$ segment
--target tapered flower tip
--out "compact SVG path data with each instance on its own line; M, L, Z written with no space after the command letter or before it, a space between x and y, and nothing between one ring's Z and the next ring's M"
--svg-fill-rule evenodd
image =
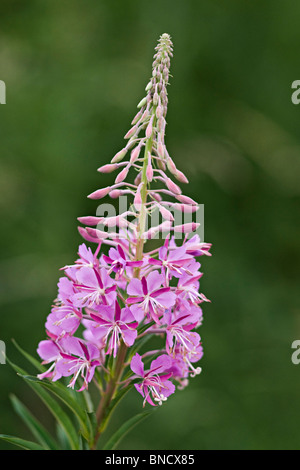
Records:
M95 191L86 197L88 197L90 199L100 199L104 197L109 193L111 189L110 187L106 187Z
M89 235L93 238L99 240L107 238L110 234L107 232L102 231L97 229L89 228L91 227L86 227L86 229L85 229L88 235Z
M124 148L118 152L112 159L111 162L112 164L120 162L124 157L126 155L127 151L127 150L128 149Z
M89 216L85 216L83 217L78 217L77 220L81 223L85 225L92 225L90 226L96 225L102 221L100 220L104 219L101 217Z
M78 229L78 231L80 234L86 241L94 243L98 243L99 245L99 239L90 235L85 228L79 226Z
M119 166L115 163L116 164L108 164L104 165L97 169L99 170L96 171L103 173L109 173L117 169L118 167Z
M175 176L178 181L182 183L188 184L189 182L187 178L184 174L184 173L179 170L177 170Z
M193 232L198 229L198 228L200 225L200 223L190 222L192 223L188 223L181 225L175 226L174 229L175 232L185 233L189 233Z

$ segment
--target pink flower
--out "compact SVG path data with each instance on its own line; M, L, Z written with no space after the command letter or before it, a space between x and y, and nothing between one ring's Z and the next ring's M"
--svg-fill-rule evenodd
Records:
M126 267L139 267L143 265L143 261L133 261L127 258L123 249L119 244L116 249L112 247L109 251L109 256L103 255L104 261L112 266L110 268L108 272L109 275L112 271L116 273L116 278L118 278L124 274Z
M74 295L72 299L75 306L80 307L92 307L96 305L102 304L106 305L110 304L115 300L116 296L115 292L116 286L113 279L111 279L104 268L101 268L100 270L83 267L77 272L76 277L77 281L75 285L79 292Z
M139 354L137 353L132 358L130 366L135 375L134 377L142 377L143 381L139 384L135 384L135 388L144 398L143 406L145 407L146 401L153 406L156 406L152 399L160 405L175 391L175 387L173 383L168 380L173 374L169 371L172 365L172 362L169 356L165 355L160 356L152 362L149 371L144 371L144 365Z
M64 352L60 352L61 358L56 365L56 369L62 376L66 377L72 375L73 377L67 387L74 388L75 384L79 377L83 378L83 383L81 387L78 391L82 391L88 387L88 383L92 380L96 367L101 365L100 358L100 353L97 347L92 344L88 343L85 344L82 340L74 337L66 337L61 340Z
M200 337L198 333L190 331L197 325L199 318L198 312L188 312L185 314L181 315L174 319L172 314L169 310L164 316L164 320L167 324L166 333L166 348L168 353L171 354L174 349L175 351L176 345L180 344L184 353L193 351L197 346L200 342Z
M89 328L94 331L97 330L95 333L97 339L101 339L104 346L108 346L106 354L112 354L116 357L121 337L128 348L132 346L137 336L136 328L138 324L135 320L130 310L126 307L121 310L121 308L116 300L114 307L107 307L103 306L99 307L97 313L90 313L91 318L95 321L89 323Z
M53 339L49 339L41 341L38 346L37 352L42 359L43 359L42 364L43 365L52 363L47 371L38 375L38 378L42 380L44 378L51 378L54 382L62 377L61 373L57 372L56 367L57 361L61 359L61 349L56 341L54 336Z
M185 266L191 262L192 256L187 254L184 246L169 251L168 248L169 241L167 237L165 244L159 250L159 259L149 258L149 264L157 266L161 266L162 272L166 277L167 285L169 280L172 276L179 277L186 272Z
M71 304L67 305L63 304L63 305L53 307L51 312L48 316L45 326L48 331L53 334L59 337L69 334L73 335L76 331L81 323L82 315L81 311L72 306Z
M132 279L127 288L127 292L131 297L127 298L127 303L130 304L130 308L136 320L140 322L144 317L151 318L157 323L160 324L159 319L167 309L174 305L176 299L176 295L170 291L170 287L161 287L164 282L164 276L158 273L158 271L152 271L147 278L144 276L141 280L137 279Z

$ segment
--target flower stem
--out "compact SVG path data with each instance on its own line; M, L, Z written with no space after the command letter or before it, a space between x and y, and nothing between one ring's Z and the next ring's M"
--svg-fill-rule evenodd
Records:
M98 441L102 433L103 429L103 420L105 419L108 407L112 400L116 391L121 377L123 373L125 360L128 347L122 342L118 351L116 363L114 371L105 391L102 396L96 414L98 430L95 436L93 444L90 450L95 450Z

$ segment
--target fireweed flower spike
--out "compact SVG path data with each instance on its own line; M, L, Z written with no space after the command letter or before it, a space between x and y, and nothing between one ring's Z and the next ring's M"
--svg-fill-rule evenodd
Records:
M199 207L195 201L182 193L180 185L189 183L187 177L178 169L167 151L165 139L170 63L173 48L169 34L162 34L155 51L151 77L146 87L146 95L139 101L137 113L132 122L132 126L125 135L126 144L109 162L98 169L100 173L118 172L111 186L94 190L88 197L94 199L128 197L131 203L118 214L111 216L85 216L78 219L83 225L78 229L85 241L94 244L95 248L87 247L84 243L79 246L78 259L61 269L64 274L59 280L57 297L46 322L47 339L40 342L37 350L47 370L37 376L42 380L58 381L70 376L68 387L88 394L87 390L94 382L101 395L94 419L97 423L96 433L88 441L89 448L96 448L97 442L106 425L118 394L134 386L143 398L143 406L161 404L178 389L185 388L189 377L195 377L202 370L194 363L201 359L203 353L200 335L195 331L202 323L202 311L200 304L209 300L200 292L201 264L195 259L203 255L210 256L211 245L200 240L195 222L177 221L173 211L177 210L184 214L194 214ZM161 349L153 350L145 348L145 335L161 338ZM147 248L148 240L164 233L165 241L158 244L157 248ZM148 218L157 213L156 223L149 226ZM151 362L149 369L142 364L144 357Z

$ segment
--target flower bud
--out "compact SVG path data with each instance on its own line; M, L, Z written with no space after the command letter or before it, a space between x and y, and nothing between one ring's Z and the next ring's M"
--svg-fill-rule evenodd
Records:
M145 135L148 140L151 136L153 131L153 116L152 116L147 126Z
M152 159L150 152L148 152L148 159L146 173L147 180L150 182L152 182L153 176Z
M191 198L187 196L180 194L178 195L176 195L176 199L181 202L185 204L198 205L196 201L195 201Z
M81 223L85 225L94 226L101 222L103 218L101 217L89 216L85 216L87 217L78 217L77 220Z
M200 223L191 222L186 224L180 225L174 227L174 232L189 233L195 231L200 225Z
M139 156L141 148L141 144L140 144L134 148L131 153L130 163L134 163L137 159Z
M109 192L111 188L110 185L109 187L103 188L95 191L86 197L90 198L88 199L93 199L95 200L100 199L106 196Z
M146 106L147 101L147 97L145 97L138 103L137 108L142 108L145 104Z
M124 139L129 139L135 135L137 131L137 125L134 126L125 134Z
M184 173L179 170L177 170L177 172L175 174L176 179L182 183L188 184L189 182L185 175L184 174Z
M181 193L181 189L169 178L168 177L165 181L166 184L169 190L175 194L180 195Z
M151 80L150 80L145 89L145 91L148 91L146 92L150 91L153 85Z
M128 171L129 170L128 166L124 168L117 176L115 180L116 185L117 184L123 181L127 177Z
M127 150L128 149L124 148L121 150L112 158L111 163L117 163L121 161L123 159L127 152Z
M103 173L110 173L118 168L118 165L116 164L107 164L102 166L96 171Z

